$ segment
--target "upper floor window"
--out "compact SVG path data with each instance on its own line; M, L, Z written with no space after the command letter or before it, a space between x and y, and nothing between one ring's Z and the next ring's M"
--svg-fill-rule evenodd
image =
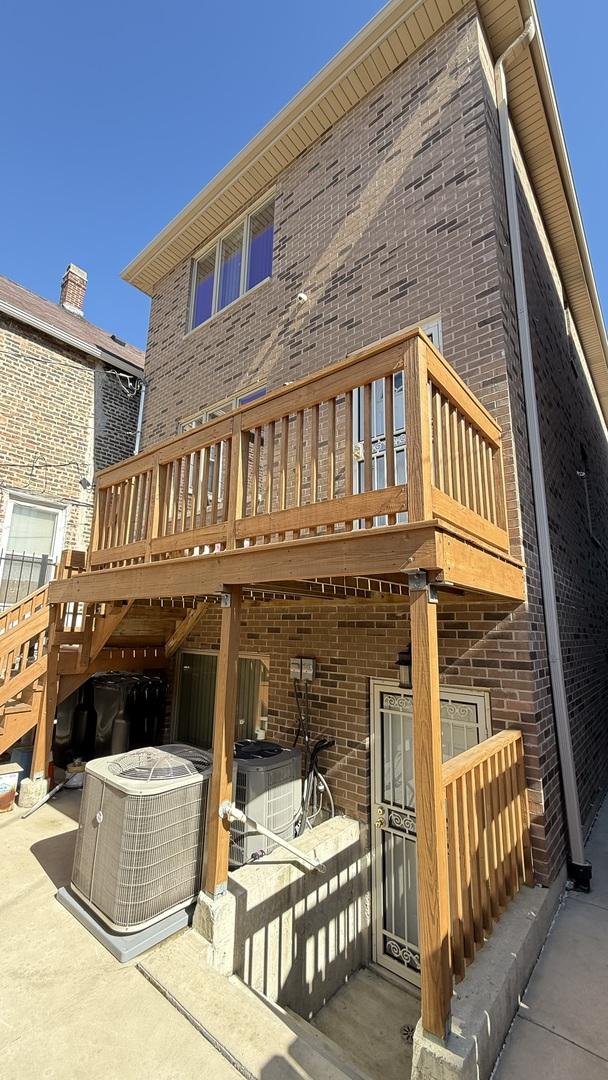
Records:
M197 427L207 422L215 419L238 408L249 404L266 395L267 391L265 386L259 386L242 392L238 395L211 406L186 419L179 420L177 428L178 434Z
M195 328L261 282L271 276L274 220L274 198L255 209L243 218L238 225L219 238L214 245L200 256L195 263L193 280L190 330Z

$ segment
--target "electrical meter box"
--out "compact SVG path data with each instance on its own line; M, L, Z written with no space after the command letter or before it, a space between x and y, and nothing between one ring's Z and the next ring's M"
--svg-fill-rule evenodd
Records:
M298 657L294 657L290 659L290 676L292 680L307 682L312 682L316 676L316 663L314 658Z

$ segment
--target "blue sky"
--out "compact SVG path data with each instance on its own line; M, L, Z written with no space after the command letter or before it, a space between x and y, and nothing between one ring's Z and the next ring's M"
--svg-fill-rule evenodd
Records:
M57 299L60 278L70 260L89 271L86 313L92 321L144 347L149 300L119 278L120 270L381 6L378 0L309 0L305 6L276 0L211 3L207 0L147 0L105 0L99 3L4 0L2 63L0 67L3 156L0 183L2 215L0 272L51 299ZM608 301L608 218L603 207L608 155L604 124L597 121L606 104L607 78L603 46L608 32L608 7L603 0L586 0L586 19L573 19L567 0L538 0L548 52L600 293L606 310Z

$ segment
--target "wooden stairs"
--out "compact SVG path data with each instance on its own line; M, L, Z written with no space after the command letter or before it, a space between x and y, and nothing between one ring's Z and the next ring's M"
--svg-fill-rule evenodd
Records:
M47 584L0 614L0 754L4 753L29 731L36 729L31 774L46 773L56 707L96 672L107 670L142 670L166 666L165 648L146 647L132 648L111 647L110 639L131 608L132 602L89 604L69 603L49 605ZM85 570L86 553L69 549L63 552L57 571L56 578L69 578Z

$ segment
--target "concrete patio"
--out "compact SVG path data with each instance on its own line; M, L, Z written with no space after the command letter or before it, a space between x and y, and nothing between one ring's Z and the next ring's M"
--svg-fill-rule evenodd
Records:
M3 993L0 1015L0 1048L2 1075L87 1080L136 1080L153 1075L163 1080L196 1080L203 1075L218 1080L233 1080L239 1074L143 976L133 964L121 965L54 900L58 886L70 882L80 793L65 791L25 821L18 809L0 817L1 872L0 931Z
M595 823L586 850L593 867L592 891L588 894L570 892L566 894L528 986L495 1071L494 1080L563 1080L579 1077L589 1080L605 1080L608 1073L608 800L606 798Z

